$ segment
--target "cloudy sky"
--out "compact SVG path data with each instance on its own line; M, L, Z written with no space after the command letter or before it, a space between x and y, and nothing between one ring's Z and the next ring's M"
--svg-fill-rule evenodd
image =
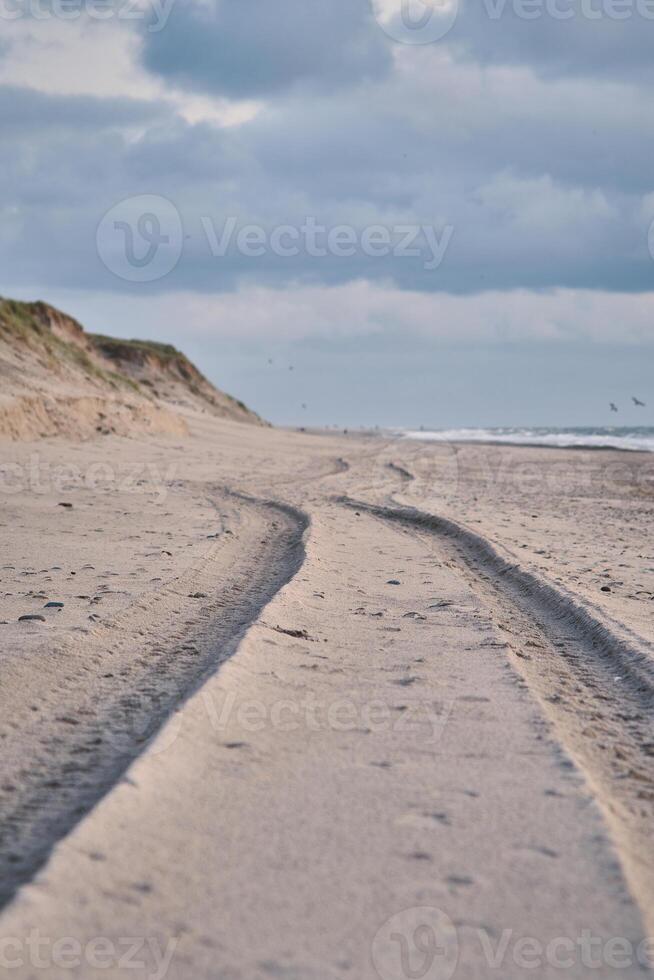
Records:
M447 426L458 425L654 423L654 413L628 408L631 393L653 402L654 306L654 119L653 82L654 0L397 0L0 0L0 244L1 294L53 301L96 331L175 342L213 379L275 422ZM622 414L610 416L608 401L618 401Z

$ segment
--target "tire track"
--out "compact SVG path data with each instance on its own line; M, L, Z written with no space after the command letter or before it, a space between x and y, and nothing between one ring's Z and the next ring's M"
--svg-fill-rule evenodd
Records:
M403 525L437 550L437 557L462 575L488 608L504 642L496 655L507 655L541 704L558 740L586 776L617 845L628 882L652 930L654 926L654 860L651 847L654 816L654 657L651 647L625 627L599 619L572 594L548 582L501 554L488 540L451 520L406 507L376 506L340 496L339 503Z
M305 558L303 538L309 522L304 513L290 506L220 490L211 494L216 507L229 505L230 498L238 501L233 532L226 528L224 540L213 545L205 559L170 581L165 589L140 599L138 609L147 611L146 625L128 610L119 623L122 637L115 639L115 623L79 648L52 649L51 644L30 656L30 689L26 700L20 696L20 678L16 679L15 711L2 717L3 753L0 764L0 908L9 901L19 887L33 877L47 859L54 845L124 776L128 767L147 747L168 719L235 650L240 640L270 600L298 571ZM134 654L134 638L138 633L140 649ZM188 593L199 586L207 592ZM11 736L19 737L16 751Z
M400 464L393 462L386 463L386 468L398 476L405 482L411 482L415 480L415 476L410 471Z

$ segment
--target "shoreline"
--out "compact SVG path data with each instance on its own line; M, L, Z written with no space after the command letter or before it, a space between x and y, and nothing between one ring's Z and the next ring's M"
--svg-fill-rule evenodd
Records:
M450 441L438 440L421 440L416 438L410 441L458 446L458 448L477 445L481 446L522 449L536 449L587 452L615 452L651 455L654 451L640 448L632 448L621 446L565 445L553 445L534 442L524 442L518 443L487 440L454 440Z
M349 438L391 438L403 442L416 442L424 444L434 444L444 446L455 446L459 448L467 446L481 446L557 450L566 451L573 450L581 452L616 452L642 454L654 454L654 449L614 445L593 445L583 444L559 445L534 441L524 441L518 442L495 439L456 439L424 438L406 435L407 430L365 428L339 429L309 426L282 426L279 431L293 432L310 435Z

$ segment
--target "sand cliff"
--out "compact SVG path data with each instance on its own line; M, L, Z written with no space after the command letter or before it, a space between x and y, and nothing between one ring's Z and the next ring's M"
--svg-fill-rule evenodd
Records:
M57 435L79 438L108 434L129 435L146 432L181 435L187 431L186 414L199 414L262 425L262 420L241 402L215 388L182 353L172 346L151 341L128 340L87 333L77 321L44 302L26 303L0 298L0 434L15 439L29 439Z

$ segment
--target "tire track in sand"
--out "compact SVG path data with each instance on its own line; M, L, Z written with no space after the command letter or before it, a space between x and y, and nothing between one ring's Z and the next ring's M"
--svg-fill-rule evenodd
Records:
M559 742L584 774L602 810L617 847L628 883L651 931L654 927L654 859L651 848L654 812L654 652L648 644L625 627L596 616L571 593L522 568L510 554L503 555L488 540L457 522L412 508L368 504L341 496L339 503L403 525L425 539L436 552L439 559L461 574L487 607L505 637L508 657L541 703Z
M163 589L140 598L138 603L82 641L57 648L50 642L31 652L20 668L29 671L29 687L20 671L3 679L13 710L3 713L0 769L0 908L44 865L52 849L124 775L129 765L149 746L164 723L235 650L241 638L275 594L296 574L305 559L303 538L309 522L304 513L289 506L223 491L211 491L214 505L230 512L228 524L202 560L171 579Z

